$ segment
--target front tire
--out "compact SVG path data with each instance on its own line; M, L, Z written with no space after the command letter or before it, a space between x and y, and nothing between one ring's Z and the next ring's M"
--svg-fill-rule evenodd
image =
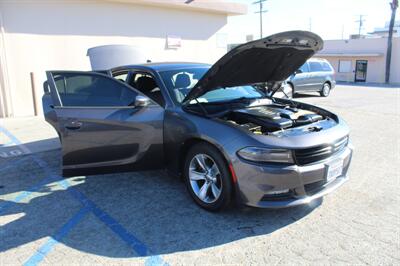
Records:
M324 84L321 91L320 90L320 95L323 97L328 97L330 93L331 87L329 83L324 83Z
M220 152L212 145L205 143L199 143L192 147L189 151L185 159L184 174L185 183L190 195L197 204L208 211L217 211L227 207L230 204L232 195L232 181L228 166Z

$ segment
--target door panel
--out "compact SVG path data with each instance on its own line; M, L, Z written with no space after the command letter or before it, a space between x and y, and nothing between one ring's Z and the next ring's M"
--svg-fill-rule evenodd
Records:
M297 73L292 81L295 87L295 91L297 92L306 91L309 84L309 74L310 76L308 64L307 62L303 64L299 69L301 72L302 73Z
M88 169L102 167L129 165L131 169L146 169L163 167L163 125L164 109L154 103L144 107L129 106L139 93L121 82L99 73L75 72L48 72L50 90L55 90L60 100L60 105L53 108L56 116L57 124L56 129L59 133L62 145L63 161L63 169ZM152 158L152 160L145 160L145 158Z
M320 62L316 62L313 61L309 62L310 69L309 84L307 87L307 90L310 91L320 91L322 87L324 80L324 75L322 66Z
M309 77L309 73L300 73L296 74L294 79L292 81L295 87L295 91L298 92L304 91L307 90L308 81Z
M58 119L59 126L61 130L63 153L63 163L65 169L79 167L102 166L134 163L149 150L152 145L162 146L162 130L163 110L155 106L142 108L128 108L124 109L114 108L55 108Z

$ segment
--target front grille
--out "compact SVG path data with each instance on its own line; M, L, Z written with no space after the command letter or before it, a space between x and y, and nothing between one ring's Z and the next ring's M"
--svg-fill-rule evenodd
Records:
M294 192L290 191L286 193L271 195L273 194L267 194L262 197L261 201L280 201L289 200L293 198L293 193Z
M316 182L304 185L304 188L307 194L311 195L316 193L323 189L323 187L326 183L326 181L325 180L321 180Z
M347 136L337 140L337 141L332 144L330 144L322 145L311 148L294 150L294 157L297 164L300 165L310 164L311 163L320 161L325 159L342 150L347 146L348 142L348 138Z

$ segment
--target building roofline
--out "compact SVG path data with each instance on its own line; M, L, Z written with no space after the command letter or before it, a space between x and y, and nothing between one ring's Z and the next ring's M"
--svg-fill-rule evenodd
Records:
M362 53L352 52L327 52L325 53L318 53L314 56L331 57L378 57L383 56L383 53L377 52L366 52Z
M126 3L153 6L176 9L189 10L202 12L222 14L229 16L238 15L242 15L247 14L247 5L245 4L219 0L208 1L204 0L197 0L193 1L189 4L185 4L186 0L167 0L169 1L161 0L106 0L104 1L113 2Z

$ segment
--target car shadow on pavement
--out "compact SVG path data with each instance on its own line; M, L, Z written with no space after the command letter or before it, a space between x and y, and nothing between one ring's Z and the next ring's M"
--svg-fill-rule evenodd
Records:
M71 195L71 190L78 191L93 203L103 212L111 217L130 234L144 244L153 255L164 254L208 248L259 235L266 235L299 220L321 205L321 199L304 206L277 210L270 210L251 208L234 208L218 213L210 213L198 207L189 196L182 181L175 177L170 176L164 171L156 171L87 176L64 179L58 176L48 177L48 171L60 172L60 150L46 152L17 157L12 161L0 161L0 218L1 224L0 235L2 240L0 244L0 253L53 235L82 208L82 203ZM138 256L125 241L111 230L112 224L105 224L93 214L88 214L63 237L56 240L67 246L80 251L107 257L134 257ZM44 161L49 165L45 172L37 163L34 158ZM70 184L69 188L60 186L62 179Z

